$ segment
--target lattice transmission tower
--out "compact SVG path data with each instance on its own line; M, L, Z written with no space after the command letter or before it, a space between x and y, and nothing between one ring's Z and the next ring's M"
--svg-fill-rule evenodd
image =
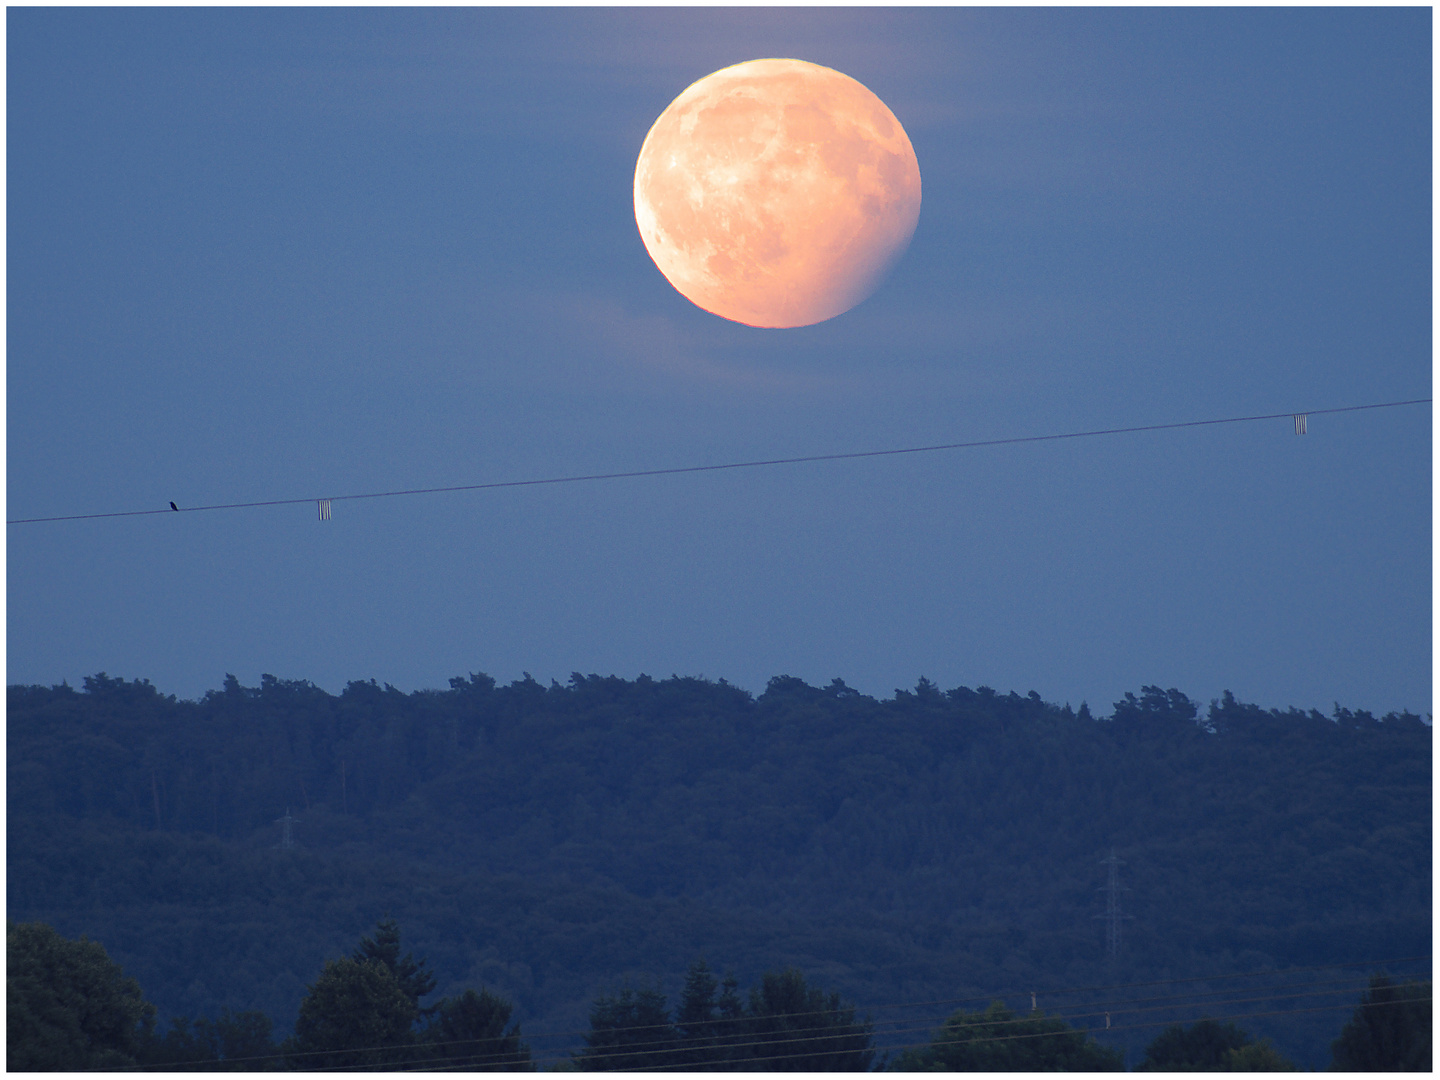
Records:
M293 849L297 846L293 838L292 829L293 824L299 820L292 817L288 806L285 816L276 820L276 823L281 824L283 828L283 835L280 843L276 845L276 849L285 850Z
M1120 911L1119 892L1131 890L1119 884L1118 867L1125 864L1123 860L1119 860L1113 847L1110 856L1099 863L1108 867L1108 876L1107 885L1098 890L1107 894L1105 913L1093 917L1106 920L1106 947L1107 955L1112 961L1118 954L1121 938L1122 921L1134 918L1130 915L1124 914Z

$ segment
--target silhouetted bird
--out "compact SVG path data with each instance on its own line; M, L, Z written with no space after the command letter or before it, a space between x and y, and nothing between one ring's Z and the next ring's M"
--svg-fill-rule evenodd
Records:
M170 508L174 511L178 511L178 507L174 501L169 501Z

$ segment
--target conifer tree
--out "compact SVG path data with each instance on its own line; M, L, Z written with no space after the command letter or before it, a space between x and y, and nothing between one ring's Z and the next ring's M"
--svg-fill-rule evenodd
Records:
M419 1017L431 1017L439 1006L420 1007L418 999L434 991L436 984L435 976L426 969L426 960L416 960L410 952L400 957L400 929L397 921L388 916L378 923L375 938L362 937L359 947L351 958L359 962L376 961L384 965L395 978L397 983L413 1004Z
M1333 1069L1339 1071L1369 1072L1380 1071L1430 1071L1432 1067L1432 992L1430 983L1409 982L1399 986L1383 975L1374 975L1352 1017L1332 1045Z
M874 1059L873 1026L867 1021L856 1021L854 1007L842 1002L838 993L825 994L821 989L807 985L803 974L794 968L779 972L766 972L758 985L751 989L747 1009L748 1057L753 1067L762 1071L868 1071Z
M412 1029L418 1014L412 1000L389 969L381 961L345 958L329 961L301 1003L293 1037L286 1044L295 1068L306 1070L329 1069L398 1068L411 1057Z
M723 1049L724 1037L737 1035L735 1020L740 1014L738 997L734 995L734 981L732 976L727 984L732 1002L732 1014L728 1019L722 1016L722 1001L715 996L719 985L702 957L694 962L688 970L675 1025L680 1038L679 1059L687 1069L702 1070L722 1065L727 1056Z
M528 1071L533 1069L529 1047L521 1041L518 1024L506 1030L513 1008L510 1002L486 990L467 989L461 996L443 999L438 1005L436 1019L426 1028L424 1049L428 1066L451 1070L502 1071Z
M171 1067L188 1071L263 1071L275 1068L279 1060L276 1046L271 1038L272 1022L262 1011L250 1010L236 1013L225 1007L215 1021L202 1017L193 1021L183 1017L172 1017L170 1029L162 1039L154 1039L142 1063L155 1070Z
M664 994L653 988L632 989L626 986L616 995L599 997L592 1006L590 1013L591 1030L585 1036L587 1047L576 1059L580 1069L587 1071L606 1071L646 1069L675 1064L677 1035L672 1023Z

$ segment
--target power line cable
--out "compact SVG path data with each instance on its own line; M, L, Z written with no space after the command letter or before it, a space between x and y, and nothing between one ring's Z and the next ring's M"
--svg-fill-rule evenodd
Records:
M1081 987L1035 990L1037 996L1053 997L1062 995L1142 988L1153 986L1184 985L1199 982L1217 982L1222 980L1284 975L1326 970L1365 969L1373 970L1384 966L1432 960L1431 954L1413 956L1275 969L1266 969L1230 974L1222 974ZM955 999L943 999L932 1002L912 1003L916 1005L937 1005L1028 996L1032 990L1012 988L1007 990ZM905 1007L905 1005L875 1006L875 1008Z
M1294 984L1278 984L1271 987L1238 987L1225 991L1210 992L1198 996L1212 998L1219 993L1254 993L1263 989L1273 991L1262 996L1220 1001L1196 1000L1193 996L1177 997L1158 997L1134 999L1117 999L1062 1007L1070 1009L1084 1008L1091 1011L1080 1013L1071 1013L1067 1016L1059 1013L1046 1014L1047 1018L1064 1020L1103 1016L1107 1010L1112 1013L1122 1011L1129 1013L1158 1011L1173 1012L1186 1009L1210 1008L1261 1001L1362 991L1368 987L1368 977L1358 982L1354 980L1324 980ZM879 1021L883 1024L927 1024L925 1028L911 1028L890 1027L881 1034L901 1034L915 1030L927 1030L929 1022L943 1022L949 1016L937 1016L928 1018L911 1018L907 1020ZM821 1038L843 1038L844 1034L827 1027L794 1029L782 1034L794 1036L803 1034L808 1031L824 1031L829 1032ZM994 1021L988 1026L1001 1027L1026 1023L1034 1017L1020 1016L1008 1021ZM638 1050L634 1047L591 1057L644 1054L651 1051ZM1140 1009L1124 1007L1133 1003L1164 1000L1169 1003ZM628 1029L605 1029L609 1032L625 1030L637 1031L650 1030L665 1025L638 1025ZM874 1007L882 1009L932 1004L928 1003L899 1003ZM1305 994L1306 987L1325 986L1330 988ZM773 1045L777 1039L764 1039L758 1045ZM1352 1006L1353 1002L1346 1002L1332 1007L1347 1008ZM721 1046L757 1045L757 1044L722 1043ZM799 1013L786 1015L802 1016L815 1014ZM956 1000L976 1001L980 997ZM543 1038L542 1034L526 1038ZM1291 969L1296 971L1316 970L1312 969ZM1175 980L1175 982L1198 981L1193 980ZM1169 1023L1174 1021L1160 1021L1157 1023ZM935 1002L934 1004L945 1004L949 1002ZM1280 974L1278 971L1264 974ZM1416 973L1405 977L1414 978ZM748 1018L739 1018L742 1022Z
M1277 1010L1229 1015L1209 1019L1232 1020L1323 1011L1346 1008L1361 1008L1394 1003L1388 1002L1347 1004L1288 1010ZM975 1043L1013 1041L1035 1038L1057 1037L1072 1034L1092 1035L1096 1033L1072 1028L1071 1032L1044 1032L1026 1033L969 1040L956 1040L962 1045ZM1155 1021L1141 1024L1115 1025L1102 1031L1140 1030L1170 1024L1170 1021ZM765 1061L781 1061L810 1056L810 1052L744 1059L747 1064ZM932 1045L934 1041L920 1042L884 1048L888 1051L926 1047ZM666 1065L640 1066L636 1071L658 1071L664 1069L684 1069L685 1065ZM1413 1002L1431 1001L1432 997L1406 999Z
M1034 1032L951 1040L953 1044L964 1045L1015 1041L1038 1038L1058 1038L1072 1035L1091 1036L1101 1031L1128 1031L1173 1025L1173 1020L1157 1020L1137 1024L1115 1025L1094 1031L1073 1028L1059 1031ZM1363 1002L1280 1010L1269 1010L1201 1018L1222 1021L1382 1006L1395 1002ZM402 1071L440 1071L447 1068L445 1064L429 1065L443 1059L425 1058L418 1061L397 1057L388 1062L372 1063L367 1068L383 1068L388 1064ZM784 1061L814 1056L818 1051L812 1049L783 1054L741 1058L745 1064ZM697 1062L629 1066L625 1071L690 1070ZM722 1045L717 1049L734 1049L743 1046L775 1046L811 1040L795 1039L775 1039L753 1044ZM621 1050L613 1054L587 1055L587 1060L597 1061L607 1057L636 1057L652 1051ZM868 1047L864 1049L882 1049L887 1052L932 1046L935 1039L922 1042L893 1045L882 1048ZM564 1061L566 1054L550 1051L548 1056L531 1058L534 1064L541 1065ZM322 1066L313 1071L335 1071L354 1068L352 1066ZM672 1053L695 1048L677 1047L654 1052ZM1411 1002L1429 1002L1432 997L1404 999ZM817 1053L855 1053L842 1049ZM842 1035L829 1035L821 1038L833 1039L846 1037ZM702 1062L698 1064L724 1064L724 1062Z
M1116 1025L1094 1031L1081 1028L1071 1028L1067 1030L995 1035L976 1038L950 1040L961 1044L999 1042L1048 1037L1052 1038L1078 1034L1086 1036L1102 1031L1136 1030L1161 1026L1168 1026L1178 1021L1163 1019L1134 1024ZM1395 1002L1345 1002L1331 1005L1279 1010L1270 1010L1200 1018L1221 1021L1269 1016L1378 1006ZM846 1038L844 1034L834 1033L812 1039L796 1039L778 1038L743 1044L721 1044L718 1049L732 1049L761 1046L777 1046L789 1043ZM811 1055L814 1050L763 1058L745 1058L747 1062L770 1060L780 1060ZM606 1057L623 1056L639 1056L650 1051L643 1051L639 1053L621 1051L614 1054L593 1055L592 1060ZM932 1039L925 1042L884 1047L889 1050L931 1045L936 1040ZM1033 1022L1034 1018L1016 1018L1015 1020L994 1022L990 1026ZM661 1065L654 1068L683 1068L684 1065ZM1430 1001L1429 997L1404 999L1408 1001ZM1063 1019L1058 1017L1048 1016L1044 1019ZM1101 1012L1093 1015L1105 1015Z
M1311 987L1349 984L1350 993L1368 987L1368 975L1356 982L1354 977L1343 980L1323 980L1258 987L1238 987L1199 994L1199 998L1212 998L1219 994L1252 993L1268 989L1276 991L1263 997L1227 1001L1196 1001L1196 995L1178 995L1143 998L1122 998L1058 1006L1062 1009L1089 1008L1091 1013L1070 1014L1069 1019L1103 1015L1105 1011L1116 1012L1170 1011L1284 998L1307 996L1299 992ZM1423 956L1253 972L1219 976L1203 976L1172 980L1156 980L1142 983L1120 984L1108 987L1086 987L1037 992L1053 997L1063 994L1155 985L1173 985L1222 979L1248 978L1263 975L1280 975L1341 968L1373 968L1430 959ZM1015 994L1004 993L922 1002L888 1003L869 1007L872 1010L925 1007L992 1000ZM581 1030L522 1034L518 1037L528 1040L582 1037L591 1032ZM604 1029L611 1034L673 1029L673 1023L644 1025L630 1025ZM334 1051L306 1051L287 1054L262 1055L252 1058L232 1059L237 1062L271 1060L283 1057L313 1057ZM943 1023L949 1015L878 1022L891 1025ZM754 1018L742 1016L734 1018L717 1018L709 1022L713 1026L750 1023ZM810 1016L832 1015L831 1009L784 1014L788 1020ZM839 1037L828 1027L795 1028L784 1034L799 1035L809 1031L830 1031L829 1038ZM1145 1009L1122 1008L1126 1005L1168 1000L1171 1004ZM998 1027L1026 1022L1029 1017L1021 1016L1009 1021L993 1021L989 1026ZM887 1034L899 1034L921 1029L893 1027L887 1029ZM384 1046L353 1048L350 1052L373 1052L387 1048ZM469 1038L428 1045L455 1045L477 1041ZM629 1055L649 1053L632 1047L618 1052ZM175 1068L188 1064L203 1064L203 1061L170 1063ZM1413 979L1424 973L1415 972L1396 977ZM1339 993L1347 991L1341 988L1316 993ZM1068 1018L1057 1013L1049 1013L1049 1017L1059 1019ZM760 1045L769 1045L775 1040L766 1040ZM737 1036L743 1038L745 1033L738 1031Z
M1084 1008L1093 1012L1063 1016L1057 1013L1048 1013L1045 1017L1053 1019L1074 1019L1104 1015L1107 1005L1110 1012L1174 1011L1183 1009L1247 1003L1254 1001L1347 992L1344 987L1323 991L1316 991L1310 995L1292 992L1318 986L1335 986L1342 983L1349 984L1349 992L1367 989L1369 976L1364 976L1358 984L1354 978L1338 980L1323 980L1286 984L1273 984L1269 987L1237 987L1226 990L1205 992L1198 995L1181 995L1144 998L1112 999L1107 1001L1078 1003L1058 1007L1071 1009ZM1198 976L1189 978L1044 991L1036 992L1051 997L1066 994L1095 992L1108 989L1124 989L1157 985L1179 985L1190 983L1254 977L1264 975L1273 976L1349 968L1374 968L1432 959L1427 955L1380 960L1352 962L1214 976ZM1000 999L1017 994L1013 991L978 995L972 997L916 1002L888 1003L869 1007L870 1011L890 1009L930 1007ZM324 1055L336 1051L304 1051L228 1059L230 1063L252 1062ZM518 1037L525 1040L580 1037L591 1033L581 1030L519 1034ZM1236 993L1253 993L1272 988L1275 992L1262 997L1225 1001L1200 1001L1195 998L1212 998L1219 994ZM632 1033L673 1028L673 1024L631 1025L604 1029L610 1033ZM810 1031L829 1031L823 1038L845 1038L843 1033L837 1034L829 1026L791 1029L778 1035L798 1035ZM885 1024L943 1023L949 1015L878 1022ZM833 1010L823 1009L810 1011L784 1014L786 1020L809 1016L833 1016ZM734 1018L718 1018L708 1022L713 1026L752 1022L756 1018L743 1016ZM1122 1009L1122 1006L1155 1001L1170 1001L1174 1003L1145 1009ZM992 1021L988 1026L999 1027L1026 1022L1034 1017L1021 1016L1008 1021ZM434 1046L469 1044L486 1040L462 1039L428 1044ZM368 1053L393 1048L384 1046L351 1048L345 1052ZM188 1062L165 1063L168 1068L205 1064L212 1059L204 1059ZM777 1040L767 1039L757 1043L729 1043L721 1045L731 1047L746 1045L773 1045ZM633 1055L651 1052L624 1048L615 1054ZM888 1028L888 1034L902 1034L917 1028ZM1400 978L1414 979L1423 973L1417 972L1396 976ZM1350 1007L1350 1003L1342 1003L1334 1008ZM1291 1011L1315 1011L1308 1009ZM1172 1021L1160 1021L1156 1023L1168 1023ZM1157 1026L1150 1024L1137 1026Z
M1070 1015L1075 1016L1102 1015L1105 1010L1133 1012L1204 1007L1252 1001L1358 991L1367 988L1369 976L1353 976L1349 978L1291 983L1276 983L1265 986L1235 987L1196 994L1122 998L1055 1006L1047 1016L1065 1018L1059 1010L1087 1009L1097 1011ZM1006 995L981 995L969 998L922 1002L891 1003L867 1007L867 1015L880 1010L951 1005L960 1003L997 1000ZM674 1023L606 1027L606 1033L635 1033L673 1028ZM911 1024L921 1022L940 1022L948 1019L948 1013L924 1018L913 1017L897 1020L871 1020L875 1024ZM524 1036L528 1039L572 1037L588 1034L585 1030L554 1033L534 1033ZM749 1022L754 1018L744 1016L733 1018L716 1018L706 1022L712 1027ZM833 1009L783 1014L787 1019L834 1015ZM1254 994L1263 991L1271 991L1260 997L1213 1001L1202 1000L1237 994ZM1027 1017L1021 1016L1012 1021L995 1021L997 1025L1026 1022ZM811 1030L831 1030L829 1025L819 1027L791 1029L792 1032ZM1421 972L1402 977L1414 978ZM1319 991L1315 987L1329 987Z
M312 1058L339 1052L352 1053L374 1053L386 1050L405 1050L405 1056L394 1058L387 1062L370 1062L366 1067L371 1069L388 1065L399 1066L419 1066L431 1062L446 1062L453 1066L455 1058L429 1057L417 1061L410 1057L411 1052L437 1046L478 1043L489 1040L466 1039L407 1047L379 1046L350 1049L297 1052L226 1059L227 1064L248 1063L305 1057ZM713 1049L729 1050L790 1045L795 1043L857 1038L861 1033L834 1032L827 1029L808 1028L776 1033L777 1037L742 1043L721 1043ZM1345 1002L1332 1005L1293 1009L1221 1015L1217 1017L1203 1017L1200 1019L1231 1020L1267 1016L1377 1006L1395 1002ZM661 1047L655 1050L642 1050L637 1047L646 1045L642 1043L634 1047L620 1048L612 1051L586 1055L591 1062L620 1057L642 1057L648 1054L666 1054L706 1048L702 1046L685 1045ZM999 1035L950 1041L965 1043L978 1043L1008 1041L1030 1038L1059 1037L1075 1034L1087 1035L1095 1034L1087 1029L1071 1028L1062 1031L1028 1032L1012 1035ZM1137 1030L1176 1023L1172 1018L1129 1025L1115 1025L1101 1030ZM813 1055L816 1051L812 1049L760 1058L743 1058L747 1062L784 1060ZM573 1056L573 1052L552 1050L532 1057L532 1061L539 1063L564 1060L567 1055ZM986 1025L993 1028L1034 1021L1034 1017L1024 1017L1006 1021L994 1021ZM213 1058L188 1062L164 1063L167 1069L178 1069L188 1065L200 1065L213 1063ZM927 1046L934 1042L933 1038L924 1042L893 1045L876 1049L893 1050ZM307 1071L323 1071L352 1070L356 1065L339 1066L316 1066ZM465 1055L471 1057L510 1058L514 1054L498 1052L493 1054ZM683 1064L650 1066L638 1065L638 1069L685 1068ZM905 1034L929 1028L908 1028L891 1030L890 1034ZM797 1037L814 1030L827 1030L827 1034L806 1038ZM1430 998L1408 998L1407 1001L1430 1001ZM842 1050L827 1051L833 1053L852 1053L856 1050ZM1063 1017L1047 1015L1044 1019L1068 1019ZM421 1068L411 1068L402 1071L431 1071ZM1102 1010L1089 1015L1097 1016L1106 1015ZM433 1067L438 1070L448 1067L443 1064ZM1205 1003L1196 1003L1190 1007L1199 1007ZM1270 1000L1270 997L1250 1000ZM135 1066L140 1070L147 1066ZM1237 1001L1229 1004L1245 1003ZM1166 1007L1172 1009L1181 1006Z
M1067 995L1095 993L1112 990L1134 989L1156 986L1184 985L1192 983L1298 974L1323 970L1366 969L1430 960L1431 955L1416 956L1246 972L1095 986L1037 990L1032 992L1039 997L1050 998ZM957 998L923 1001L879 1004L865 1007L872 1012L892 1009L949 1006L1030 996L1031 990L1010 989ZM526 1038L560 1037L585 1035L585 1030L533 1034ZM1176 999L1182 996L1172 995L1167 997L1149 998L1112 999L1111 1004ZM606 1029L614 1031L638 1031L660 1028L666 1025L639 1025L630 1027ZM1300 988L1328 984L1323 981L1274 985ZM1228 990L1210 991L1200 996L1242 992L1247 988L1235 988ZM820 1010L815 1012L786 1014L792 1016L825 1015L830 1010ZM732 1021L718 1020L714 1023L744 1022L744 1017ZM1084 1003L1055 1008L1078 1007ZM1349 982L1354 979L1330 981Z
M1183 985L1192 983L1295 974L1336 969L1368 969L1432 959L1429 955L1279 969L1274 969L1222 975L1035 991L1036 996L1050 998L1058 996L1165 985ZM1028 996L1032 991L1008 990L957 998L883 1004L866 1006L868 1013L895 1009L951 1006ZM1171 995L1161 997L1111 999L1103 1004L1118 1006L1141 1002L1170 1000L1191 1001L1197 995ZM590 1033L587 1029L568 1031L531 1033L523 1036L528 1039L580 1037ZM610 1032L636 1033L667 1028L669 1023L621 1026L604 1029ZM1340 982L1353 982L1356 976L1349 979L1272 985L1297 989ZM1206 997L1229 993L1252 992L1257 988L1236 987L1228 990L1209 991L1197 996ZM749 1016L730 1019L718 1018L709 1022L715 1025L742 1024L750 1021ZM830 1009L785 1014L791 1018L831 1015ZM1092 1003L1080 1002L1070 1005L1059 1005L1054 1008L1094 1007ZM1355 988L1362 989L1369 983L1366 974ZM882 1023L905 1021L878 1021Z
M1248 1004L1283 999L1325 996L1365 989L1366 984L1307 992L1287 992L1282 988L1279 992L1218 1002L1197 1001L1151 1006L1147 1008L1119 1008L1123 1003L1102 1002L1085 1006L1088 1011L1064 1015L1052 1013L1042 1016L1016 1016L1010 1019L983 1022L987 1028L1015 1028L1041 1019L1068 1022L1105 1017L1121 1011L1129 1015L1161 1011L1172 1013L1180 1011ZM736 1050L861 1038L864 1030L845 1030L862 1027L864 1021L852 1021L845 1024L793 1028L766 1036L754 1036L743 1042L718 1042L715 1049ZM588 1060L597 1061L673 1054L699 1048L685 1043L662 1045L658 1040L654 1043L639 1042L630 1046L608 1047L586 1055ZM948 1016L897 1021L908 1026L888 1029L888 1034L907 1034L931 1030L931 1024L946 1021ZM1073 1027L1069 1030L1030 1033L1014 1036L997 1036L965 1041L991 1041L997 1039L1064 1035L1081 1029ZM1347 1008L1358 1004L1350 1001L1326 1007ZM1170 1019L1158 1023L1186 1022ZM804 1014L785 1014L785 1019ZM605 1029L607 1034L618 1029ZM644 1049L651 1044L655 1049Z
M1314 992L1343 992L1354 989L1364 989L1368 984L1369 976L1353 976L1345 979L1321 980L1292 983L1274 983L1267 986L1240 986L1194 994L1109 999L1101 1002L1081 1002L1052 1006L1057 1009L1091 1008L1105 1006L1114 1010L1122 1007L1148 1005L1155 1007L1180 1007L1203 1004L1200 999L1213 998L1240 993L1255 993L1263 990L1274 991L1271 997L1302 996L1298 994L1291 995L1288 991L1302 991L1317 987L1335 987L1335 990ZM1165 1002L1177 1003L1172 1006L1151 1005ZM1036 991L1036 997L1041 996L1041 992Z
M253 508L355 500L648 477L887 456L1019 444L1238 423L1389 408L1432 402L1427 398L1324 409L1101 429L1047 435L1012 437L883 450L850 452L714 464L461 485L408 489L311 498L296 498L178 507L173 504L166 509L94 513L7 520L7 525Z

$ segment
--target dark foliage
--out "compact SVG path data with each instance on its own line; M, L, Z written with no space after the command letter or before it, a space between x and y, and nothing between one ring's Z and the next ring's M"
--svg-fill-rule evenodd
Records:
M748 1041L744 1023L745 1011L735 976L729 973L718 983L703 958L693 963L688 971L675 1021L678 1038L676 1062L691 1071L731 1070L747 1050L739 1045Z
M518 1025L507 1028L513 1007L510 1002L488 991L467 988L460 996L443 1000L436 1008L437 1016L424 1032L421 1043L423 1065L427 1068L449 1071L527 1071L533 1068L528 1046L521 1041Z
M1211 1019L1203 1019L1187 1029L1182 1025L1171 1025L1151 1043L1136 1071L1223 1071L1227 1055L1231 1051L1242 1047L1251 1041L1247 1034L1231 1022L1221 1023Z
M359 949L349 957L328 962L301 1004L293 1038L287 1041L285 1065L296 1070L400 1069L409 1067L447 1071L524 1071L531 1068L529 1049L520 1040L518 1025L506 1029L514 1006L491 991L469 989L423 1010L417 1002L436 985L425 960L399 954L400 924L388 916L379 923L374 937L362 937ZM415 1026L422 1016L430 1019L422 1030Z
M767 972L750 993L745 1015L750 1042L750 1062L761 1071L867 1071L874 1060L873 1027L868 1020L856 1021L854 1007L842 1002L838 992L828 993L809 985L800 971L790 969L777 973Z
M647 987L636 989L625 987L618 994L602 996L595 1001L590 1010L590 1031L585 1035L586 1049L576 1058L580 1069L586 1071L627 1071L668 1065L677 1044L677 1034L670 1020L665 995L656 989Z
M293 1037L286 1044L290 1067L303 1070L384 1069L400 1068L412 1061L413 1026L418 1017L417 1009L393 974L380 961L345 958L328 962L301 1003Z
M1332 1046L1333 1070L1352 1072L1404 1071L1411 1072L1430 1072L1432 1068L1432 984L1412 982L1397 985L1384 975L1375 975L1359 1006Z
M279 1067L281 1062L271 1035L272 1025L271 1019L257 1010L234 1014L225 1008L215 1021L202 1017L192 1021L183 1017L172 1018L170 1029L162 1039L157 1039L144 1053L142 1062L148 1071L268 1071Z
M1118 726L1130 726L1174 724L1185 725L1195 724L1198 713L1196 705L1177 689L1163 691L1157 686L1145 686L1138 701L1130 692L1125 693L1122 701L1115 703L1112 722Z
M6 1067L8 1071L70 1071L120 1068L136 1065L153 1030L155 1008L144 1000L139 984L111 960L101 944L84 939L72 942L42 923L7 923L7 1020Z
M410 952L400 957L400 931L398 923L392 918L387 917L380 922L374 937L362 937L359 948L351 956L357 962L377 961L389 971L420 1017L430 1017L438 1007L420 1008L419 1000L433 991L436 984L435 976L427 970L425 960L416 961Z
M701 960L689 969L678 1015L672 1022L664 994L654 988L622 989L619 994L599 997L591 1008L587 1048L575 1059L582 1070L684 1069L688 1071L756 1071L769 1072L868 1071L874 1060L873 1028L868 1020L856 1021L854 1008L839 996L808 985L802 973L792 970L765 973L742 1005L733 976L718 985Z
M905 1051L893 1065L894 1071L1072 1072L1124 1071L1124 1054L1103 1046L1058 1018L1049 1018L1039 1011L1020 1017L998 1000L980 1012L957 1011L948 1019L927 1048Z
M579 1028L599 986L682 969L697 954L724 955L748 984L773 967L820 972L849 999L877 1005L1040 986L1076 986L1428 954L1431 934L1431 728L1414 715L1264 710L1226 695L1203 711L1178 691L1146 686L1100 718L1018 694L921 683L886 700L778 676L758 698L721 681L573 676L566 685L466 676L443 691L404 692L372 682L351 682L340 695L268 675L251 688L233 678L195 703L101 673L81 687L10 687L7 734L9 912L98 939L170 1016L261 1010L286 1033L324 960L345 954L383 912L394 911L434 970L403 976L398 941L390 971L408 1002L486 984L513 1001L528 1031ZM1324 1066L1341 1016L1302 1014L1256 1024L1310 1068ZM1125 861L1125 941L1113 965L1104 956L1099 861L1113 846ZM704 1049L706 1006L687 1018L680 986L666 986L681 1004L674 1021L681 1048ZM298 816L296 851L275 850L286 806ZM1150 1032L1125 1045L1138 1055Z

